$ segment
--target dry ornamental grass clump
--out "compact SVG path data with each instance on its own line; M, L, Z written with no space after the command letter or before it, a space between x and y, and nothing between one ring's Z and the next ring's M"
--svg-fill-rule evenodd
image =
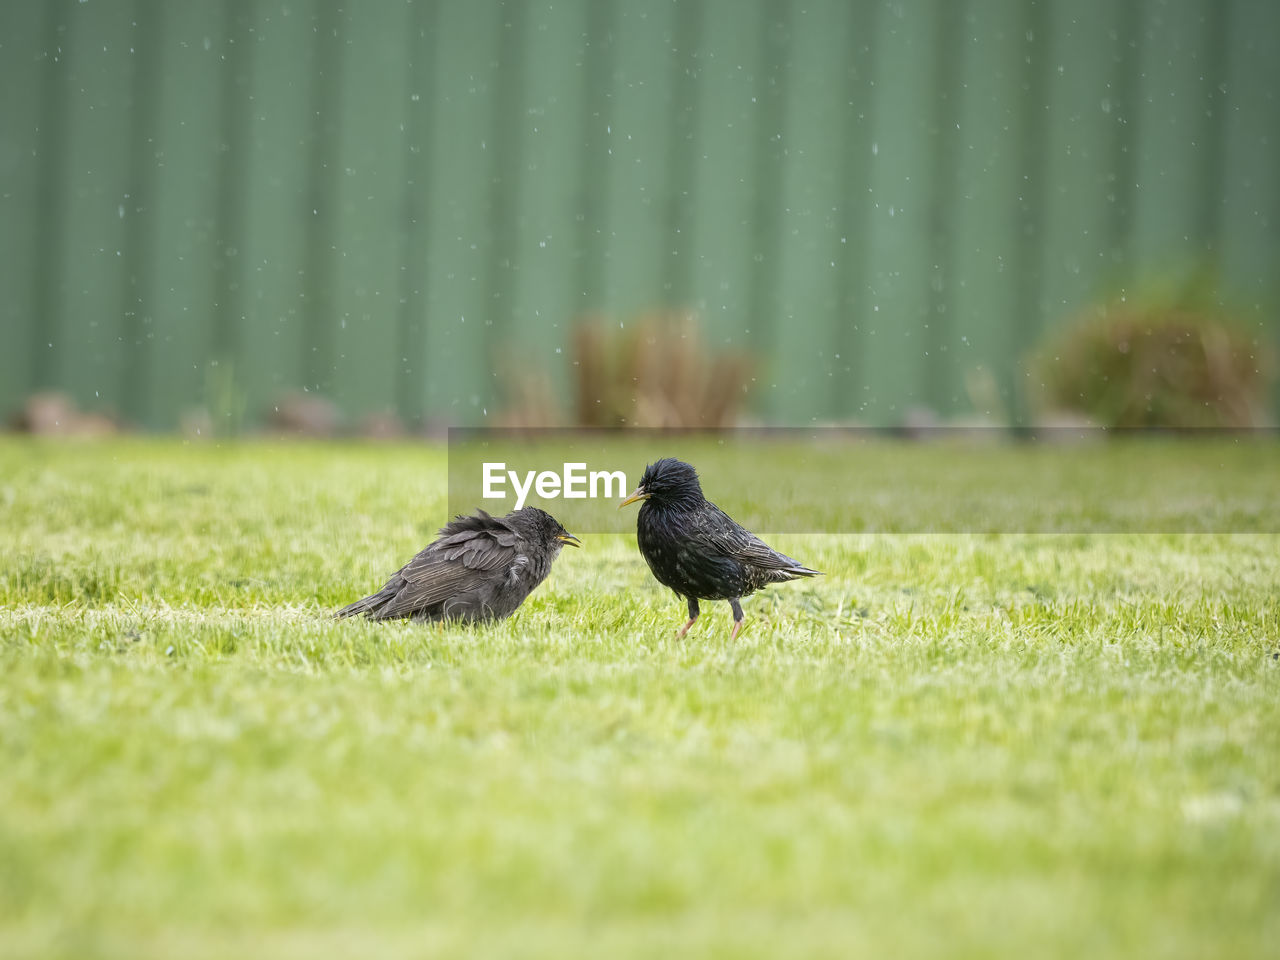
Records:
M572 335L572 410L566 413L557 398L550 373L512 359L502 366L507 402L496 423L506 427L554 427L570 425L592 427L713 428L737 425L748 390L752 363L746 352L716 348L708 343L692 311L660 311L650 312L617 327L596 316L578 321Z
M1111 427L1216 428L1247 428L1271 425L1269 390L1276 369L1271 345L1219 310L1190 303L1114 302L1089 309L1050 339L1033 363L1043 389L1042 406L1048 411L1081 413L1098 425Z
M711 349L703 336L694 313L682 311L662 311L645 314L624 330L608 331L600 321L584 321L575 332L575 358L577 362L576 420L580 425L676 428L734 426L746 395L751 365L746 355L737 351Z

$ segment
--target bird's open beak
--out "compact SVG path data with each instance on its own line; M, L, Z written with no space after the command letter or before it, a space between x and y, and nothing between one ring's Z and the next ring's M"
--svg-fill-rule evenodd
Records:
M638 486L634 492L620 503L618 509L619 509L639 500L643 500L648 498L648 493L644 490L643 486Z
M562 544L569 545L576 547L581 547L581 544L577 537L566 532L566 533L557 536L557 538Z

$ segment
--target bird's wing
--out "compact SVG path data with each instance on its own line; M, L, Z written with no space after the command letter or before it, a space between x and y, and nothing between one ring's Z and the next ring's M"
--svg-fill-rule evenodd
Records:
M709 553L728 557L765 570L808 570L797 561L771 548L758 537L740 525L712 503L707 502L708 509L703 515L704 519L689 532L703 550Z
M475 571L490 571L505 568L516 560L520 538L518 534L500 521L494 521L491 525L457 532L438 540L414 557L400 573L410 582L418 582L438 576L443 572L442 568Z
M404 616L449 599L488 581L499 580L518 558L518 535L503 524L492 527L459 531L434 542L409 561L398 573L405 583L379 612L388 618Z

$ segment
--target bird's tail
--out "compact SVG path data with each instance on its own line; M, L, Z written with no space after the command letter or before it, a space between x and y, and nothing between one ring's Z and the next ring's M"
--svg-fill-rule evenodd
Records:
M383 590L353 603L333 613L332 618L336 620L363 614L372 614L376 616L377 611L382 607L389 598L387 591Z
M776 567L772 572L775 582L780 582L823 575L823 573L805 566L791 558L785 557L790 561L789 565Z

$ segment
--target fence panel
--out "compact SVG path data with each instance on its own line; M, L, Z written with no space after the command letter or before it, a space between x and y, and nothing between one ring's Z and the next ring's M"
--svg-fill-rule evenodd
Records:
M648 308L694 307L712 344L756 351L755 410L778 421L844 418L895 424L913 406L1023 417L1033 388L1023 362L1047 328L1103 294L1132 287L1144 274L1214 264L1260 337L1275 339L1280 259L1280 5L1263 0L1040 0L939 0L933 3L739 0L340 3L336 0L91 3L49 0L0 4L0 319L8 346L0 358L0 408L10 412L32 391L54 388L146 427L171 428L188 408L260 420L284 392L305 389L331 397L349 419L392 409L408 421L489 422L504 401L503 379L515 369L544 376L570 397L572 324L600 312L623 324Z

